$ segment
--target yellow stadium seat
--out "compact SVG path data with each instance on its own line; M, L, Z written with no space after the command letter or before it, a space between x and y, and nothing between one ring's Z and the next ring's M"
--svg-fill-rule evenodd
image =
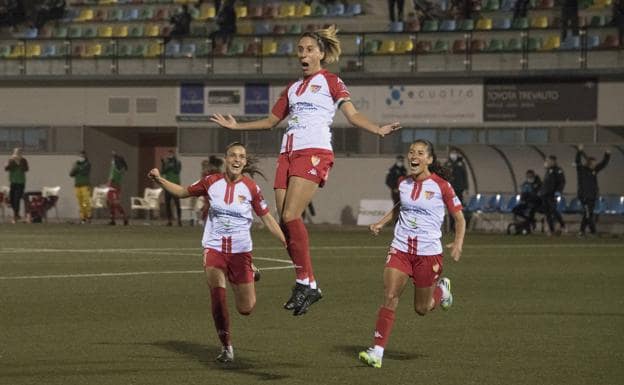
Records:
M594 0L593 4L588 8L591 9L599 9L610 8L612 5L612 0Z
M101 55L103 49L101 44L97 43L91 43L93 44L88 44L83 52L82 57L89 58L97 57Z
M247 6L243 5L239 5L241 6L236 6L235 9L236 17L239 18L246 18L248 14L248 11Z
M535 28L542 29L548 28L549 24L547 16L540 16L533 18L531 21L531 28Z
M26 57L31 58L33 58L41 56L41 46L38 44L29 44L26 48Z
M128 35L128 29L129 31L128 25L118 25L113 28L113 36L116 37L127 37Z
M145 54L145 57L151 57L151 58L160 56L162 54L164 49L164 45L157 42L153 43L150 43Z
M476 28L474 29L479 30L491 30L492 28L492 19L490 18L482 18L477 21Z
M397 42L396 45L395 49L395 53L399 54L403 54L407 52L411 52L414 47L413 42L410 38L410 40L402 40Z
M237 34L244 35L250 35L254 33L253 30L253 28L251 24L242 24L237 26Z
M285 18L294 17L296 13L296 8L295 4L289 3L284 3L279 6L278 17L283 18Z
M383 40L379 49L376 53L379 54L387 54L394 53L396 49L396 42L393 40Z
M87 8L82 10L78 16L74 21L79 21L79 22L92 20L94 17L94 10L90 8Z
M98 37L107 38L112 37L113 33L113 27L109 25L105 25L107 26L102 26L98 28Z
M155 24L151 24L146 27L144 31L144 36L151 37L156 37L160 35L160 29L159 25Z
M25 54L25 48L23 44L18 44L14 46L13 46L9 55L8 54L8 58L20 58L24 56Z
M307 17L311 15L312 11L311 6L304 3L302 3L296 6L295 14L295 17Z
M552 36L548 37L546 41L542 47L541 48L542 51L550 51L559 49L560 45L560 38L557 34L556 36Z
M214 6L205 4L201 6L199 15L197 19L197 20L204 21L209 19L213 19L216 15L216 11Z
M268 41L264 40L262 46L262 55L264 56L268 56L276 54L277 50L277 42L272 40Z
M98 0L98 4L101 5L109 5L116 4L117 2L117 0Z

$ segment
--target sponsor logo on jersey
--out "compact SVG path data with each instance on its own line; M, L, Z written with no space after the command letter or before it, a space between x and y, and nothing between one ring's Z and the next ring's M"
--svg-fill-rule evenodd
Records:
M310 159L313 166L315 167L319 164L321 159L319 158L321 157L316 156L312 156Z
M310 91L313 93L317 93L321 90L322 86L320 85L310 85Z
M425 199L429 200L433 198L435 193L431 191L425 191L424 196L425 194Z

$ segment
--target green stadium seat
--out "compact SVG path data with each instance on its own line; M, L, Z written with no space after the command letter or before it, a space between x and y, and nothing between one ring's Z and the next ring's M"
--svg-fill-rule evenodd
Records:
M57 27L56 27L53 32L53 37L56 38L67 38L68 36L68 28L65 26L61 25Z
M245 52L245 46L242 40L235 39L230 42L226 55L233 56L243 55Z
M503 41L499 39L495 38L492 38L488 43L486 49L487 52L500 52L504 50Z
M131 56L136 57L143 57L146 55L147 51L147 44L142 42L136 44L132 47Z
M437 40L435 44L432 49L433 54L434 53L448 53L449 51L449 42L446 40Z
M515 38L511 38L507 43L505 46L505 51L514 52L518 52L522 51L522 41L519 39Z
M74 25L69 28L67 36L68 37L71 39L75 39L83 37L82 36L82 27L77 25Z
M82 37L87 38L95 38L97 35L97 31L96 27L92 26L87 26L83 28L82 33Z
M364 53L367 55L376 54L378 51L380 47L381 43L379 40L369 40L365 42Z
M437 20L426 20L422 26L421 31L426 32L437 32L439 28L439 24Z
M465 31L470 31L474 30L474 20L470 19L465 19L460 22L458 30Z
M527 46L529 51L537 51L541 49L542 45L542 39L540 38L531 37L528 39L528 43Z
M528 29L529 27L529 22L527 18L523 17L521 18L517 18L513 20L512 25L512 29Z
M131 37L142 37L144 28L143 25L134 25L130 28L128 36Z
M498 0L486 0L485 3L485 4L482 9L484 11L498 11L500 8L500 1Z

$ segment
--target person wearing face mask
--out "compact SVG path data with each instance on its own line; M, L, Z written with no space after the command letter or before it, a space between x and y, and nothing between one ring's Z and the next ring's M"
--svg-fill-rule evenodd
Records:
M5 169L8 173L10 185L10 190L9 195L10 199L10 203L14 213L12 223L16 223L21 218L19 214L20 210L20 202L24 194L26 178L26 174L29 170L29 165L25 158L23 157L21 148L15 148L11 156L5 165Z
M541 205L541 200L539 196L539 192L542 186L542 182L539 176L535 174L534 170L530 169L526 171L526 179L521 186L521 190L520 201L512 210L516 224L516 229L520 228L527 233L529 233L535 228L535 214ZM519 217L523 221L518 221Z
M387 187L391 190L391 198L393 202L394 212L394 217L397 218L400 210L398 204L400 201L400 196L398 188L398 183L401 178L407 175L407 170L404 165L404 157L401 155L397 155L395 163L388 171L385 182Z
M163 177L164 178L172 183L179 184L180 182L181 162L177 159L173 150L169 150L167 157L161 160L161 167L160 172ZM172 199L176 207L177 221L178 226L182 226L180 200L165 190L165 205L167 217L167 226L172 226L172 209L171 205Z
M91 165L88 159L85 151L81 151L79 158L74 164L71 169L69 175L74 178L75 192L79 207L80 224L90 223L92 215L91 202L91 190L90 177Z
M596 233L594 209L596 200L599 195L599 191L597 178L597 174L606 167L610 159L610 151L605 151L602 161L596 164L596 159L593 157L589 157L584 153L582 144L577 146L577 151L575 159L575 163L577 171L577 195L582 205L583 209L582 218L580 226L579 236L584 236L588 226L592 235Z
M561 215L558 211L556 198L562 194L565 184L565 176L563 170L557 165L557 159L555 155L549 155L544 164L546 170L540 195L542 202L544 212L549 229L549 234L555 234L555 219L560 224L561 232L566 232L566 227Z

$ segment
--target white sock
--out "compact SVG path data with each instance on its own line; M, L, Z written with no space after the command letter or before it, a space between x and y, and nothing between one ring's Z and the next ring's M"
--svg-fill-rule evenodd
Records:
M310 285L309 280L309 278L307 278L303 280L297 279L296 278L296 283L302 284L303 285L308 286Z
M384 353L384 347L378 346L380 345L375 345L373 349L374 349L374 354L380 358L382 358Z
M310 281L310 288L313 289L317 289L317 286L316 281L312 281L311 283Z

